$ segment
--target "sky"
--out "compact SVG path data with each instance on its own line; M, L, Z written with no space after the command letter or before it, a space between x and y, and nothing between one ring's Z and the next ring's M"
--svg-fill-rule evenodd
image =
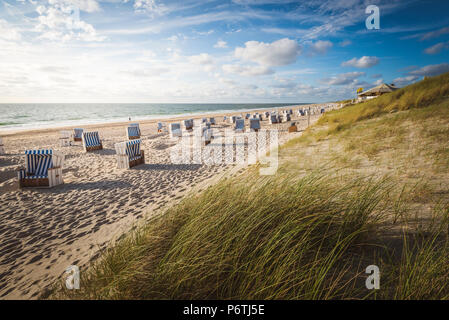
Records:
M0 103L80 103L84 102L149 103L276 103L323 102L354 98L359 87L367 89L384 82L401 87L420 80L425 76L433 76L449 70L449 1L383 0L314 0L308 1L276 0L234 0L230 1L196 0L173 1L163 0L0 0ZM379 29L367 29L366 21L373 11L365 12L369 4L379 7Z

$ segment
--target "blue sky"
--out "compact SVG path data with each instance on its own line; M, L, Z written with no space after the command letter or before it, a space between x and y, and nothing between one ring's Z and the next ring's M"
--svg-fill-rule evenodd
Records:
M402 86L449 70L449 1L345 0L278 1L270 0L196 1L131 0L0 0L0 102L195 102L199 103L262 102L322 102L354 97L357 87L369 88L383 82ZM368 5L377 5L380 11L380 30L368 30L364 22L369 15L364 11Z

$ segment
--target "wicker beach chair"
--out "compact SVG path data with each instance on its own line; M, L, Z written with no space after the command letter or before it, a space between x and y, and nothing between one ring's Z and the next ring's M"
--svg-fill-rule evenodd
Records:
M236 119L235 126L235 132L244 132L245 128L245 123L244 119L238 118L240 119Z
M211 117L210 119L209 117L209 121L211 125L215 125L216 123L215 118Z
M257 132L261 129L260 120L259 118L254 118L256 119L250 119L250 130L253 131Z
M82 141L82 136L84 129L80 128L75 128L73 134L73 140L76 141Z
M194 120L192 119L187 119L183 121L183 126L185 130L193 130L194 124Z
M99 150L103 149L103 148L99 135L99 133L95 131L96 132L83 132L82 137L83 146L85 151L87 152L95 150Z
M141 140L139 139L133 140L117 143L115 144L115 148L117 157L118 168L124 169L128 169L135 166L145 163L144 150L140 150Z
M2 138L0 136L0 154L4 154L5 152Z
M170 135L171 138L180 137L182 137L181 123L171 123L169 127Z
M126 130L127 132L128 140L132 140L139 139L141 135L140 132L140 128L137 126L128 126Z
M18 172L19 188L27 187L52 187L63 183L62 169L65 156L61 153L55 152L52 150L25 150L25 168L20 169Z
M271 114L270 117L270 124L274 124L278 123L278 119L277 115L273 114Z
M290 133L299 131L298 130L295 122L292 122L288 129L289 134Z

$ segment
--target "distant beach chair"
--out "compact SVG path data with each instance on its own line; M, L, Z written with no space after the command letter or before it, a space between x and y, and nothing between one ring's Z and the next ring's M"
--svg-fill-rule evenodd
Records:
M209 119L210 124L215 125L216 123L215 118L212 117L210 118Z
M325 109L323 108L321 108L321 114L325 113Z
M71 145L71 141L70 141L72 136L72 132L70 131L64 130L66 131L60 131L60 139L59 137L60 142L60 146L64 147L69 146Z
M290 133L299 131L298 130L295 122L292 122L288 129L289 134Z
M282 123L283 119L283 116L282 115L278 115L278 123Z
M202 118L202 122L205 123L207 122L207 118Z
M183 126L185 130L193 130L194 124L194 120L192 119L187 119L183 121Z
M169 129L170 133L170 137L172 138L177 137L182 137L181 123L171 123Z
M80 128L75 128L73 134L73 140L76 141L82 141L82 136L84 129Z
M141 135L140 132L139 126L128 126L127 128L127 132L128 140L132 140L139 139Z
M83 132L82 139L84 149L86 152L103 149L103 147L100 139L99 134L96 130L95 132Z
M265 115L266 119L269 119L270 115L271 114L267 111L266 113L265 111Z
M248 113L245 115L245 119L249 119L251 115Z
M230 123L235 123L237 118L236 116L231 116L230 119Z
M19 187L52 187L63 183L62 169L65 156L61 153L55 152L51 150L25 150L25 168L20 169L18 172Z
M286 115L285 113L286 121L291 121L291 116L288 112Z
M128 169L135 166L146 163L145 162L144 150L140 150L141 140L139 139L133 140L117 143L115 144L115 148L117 157L118 168L123 169Z
M5 152L2 138L0 136L0 154L4 154Z
M235 126L235 132L244 132L245 128L245 123L244 119L236 119Z
M166 124L161 122L158 122L158 126L157 124L158 128L157 126L158 133L164 132L164 131L166 132L167 131Z
M250 119L250 126L249 126L251 131L253 131L258 132L261 128L260 121L261 120L257 118L255 119Z
M227 118L227 116L224 116L223 118L223 122L226 122Z
M212 137L212 129L211 129L207 127L203 127L202 130L202 136L204 139L204 145L207 145L211 143Z
M274 124L278 123L278 119L277 115L273 114L271 115L270 116L270 124Z

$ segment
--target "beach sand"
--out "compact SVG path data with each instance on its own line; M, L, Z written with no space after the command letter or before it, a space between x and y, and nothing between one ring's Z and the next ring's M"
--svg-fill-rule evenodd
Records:
M166 133L156 133L157 120L139 121L142 134L142 148L145 152L146 163L128 170L118 169L115 156L114 144L126 140L125 129L127 123L113 123L83 126L87 130L99 130L104 150L85 153L81 142L75 142L73 146L61 147L59 141L59 132L62 128L44 129L21 132L2 133L6 154L0 156L0 299L36 299L43 296L51 285L65 278L65 269L71 265L79 266L81 272L98 257L103 249L139 223L175 204L185 195L193 190L198 192L240 168L236 165L172 164L170 158L170 149L177 143ZM33 188L19 189L16 170L24 166L24 152L28 149L53 149L66 154L63 172L64 184L51 188ZM288 122L275 126L280 130L279 143L283 143L302 132L287 134ZM217 123L213 130L233 129L233 124L223 123L223 114L214 114ZM307 117L298 117L295 112L292 119L301 131L307 127ZM318 113L311 116L311 124L320 117ZM191 117L187 117L161 121L168 123ZM268 121L264 120L261 128L270 128ZM241 115L237 112L225 115Z

